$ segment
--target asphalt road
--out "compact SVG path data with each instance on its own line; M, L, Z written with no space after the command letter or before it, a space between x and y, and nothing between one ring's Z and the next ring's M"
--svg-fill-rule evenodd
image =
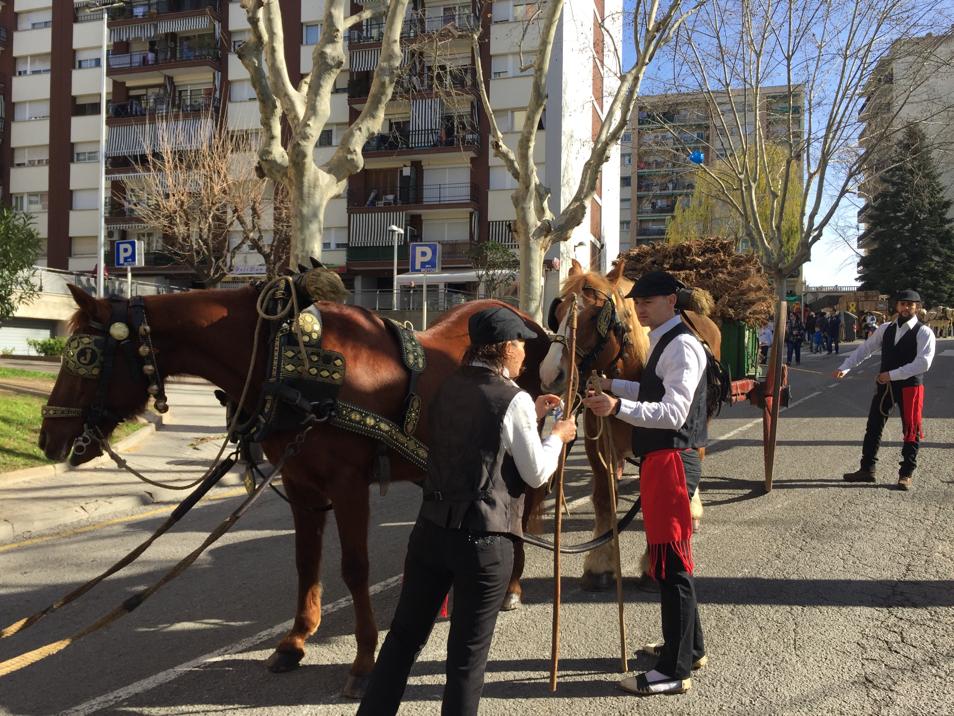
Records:
M927 382L926 433L913 493L894 491L901 422L893 417L886 430L878 484L848 485L840 474L856 467L876 364L836 386L830 376L837 358L808 356L792 375L793 401L780 426L775 491L763 496L761 426L752 407L727 408L712 426L714 442L703 468L704 527L695 540L697 583L710 660L687 695L638 700L617 690L619 649L614 593L588 594L578 587L582 557L564 557L561 672L557 694L548 690L552 578L550 553L530 549L524 583L526 606L499 618L481 709L486 714L894 714L954 714L954 544L949 527L954 516L954 474L949 451L954 443L954 341L943 341ZM293 542L287 506L269 496L189 570L131 615L57 654L0 680L0 712L20 714L79 713L165 714L270 713L351 714L356 705L338 696L354 652L351 608L338 571L338 539L331 520L325 534L325 617L300 670L273 676L261 665L292 617L294 598ZM164 516L152 513L85 532L29 544L0 546L0 620L4 625L35 610L98 573L150 533ZM197 544L237 502L234 498L204 504L134 565L35 628L0 643L0 660L74 633L156 579ZM395 484L386 498L372 493L371 570L375 609L383 635L397 600L404 549L420 496L416 488ZM634 529L622 539L629 650L659 636L657 596L637 590L634 579L644 538ZM439 622L413 673L401 714L438 713L447 622ZM569 474L567 541L586 540L591 523L585 474L576 458ZM630 660L630 668L649 666L646 659ZM624 498L632 494L631 477L622 488Z

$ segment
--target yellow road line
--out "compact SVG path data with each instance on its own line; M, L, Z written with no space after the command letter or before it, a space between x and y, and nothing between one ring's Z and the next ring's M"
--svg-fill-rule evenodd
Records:
M136 521L172 512L178 505L168 505L132 515L115 518L91 525L28 539L0 546L0 553L11 551L15 549L54 540L71 538L85 533L94 531L118 524ZM209 495L208 499L219 500L246 494L245 487L239 487Z

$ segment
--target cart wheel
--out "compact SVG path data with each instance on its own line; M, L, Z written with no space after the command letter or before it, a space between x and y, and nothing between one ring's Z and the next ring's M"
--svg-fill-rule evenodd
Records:
M768 359L767 377L764 384L766 392L763 411L763 448L764 460L765 492L771 491L773 478L777 435L777 426L781 402L780 397L784 371L783 362L784 339L787 317L787 302L781 300L777 308L776 327Z

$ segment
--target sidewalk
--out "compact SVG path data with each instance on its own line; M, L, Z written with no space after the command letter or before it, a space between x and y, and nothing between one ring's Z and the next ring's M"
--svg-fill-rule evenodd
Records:
M21 539L30 534L76 526L91 519L100 519L156 503L177 503L187 495L188 491L157 488L116 467L108 457L96 464L32 477L0 478L0 543ZM150 479L165 483L186 485L202 475L221 446L225 433L225 412L214 397L212 385L194 378L167 381L166 387L170 408L160 429L148 435L133 448L117 451L134 468ZM218 484L233 487L241 483L237 467Z

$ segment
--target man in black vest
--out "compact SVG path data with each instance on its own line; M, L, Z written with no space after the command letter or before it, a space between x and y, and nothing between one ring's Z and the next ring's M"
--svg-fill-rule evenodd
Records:
M555 470L563 444L576 437L575 421L557 420L549 437L541 442L536 422L561 401L550 393L534 400L514 383L524 363L524 339L537 337L517 314L505 307L495 307L475 313L469 320L470 345L461 367L445 381L430 405L429 423L431 439L428 468L423 487L423 504L409 540L402 591L389 634L381 649L358 715L371 716L393 715L399 707L411 667L426 642L445 596L453 585L454 601L448 642L442 714L458 716L476 715L494 628L512 571L514 537L520 537L524 488L542 486Z
M682 321L676 310L677 294L686 288L669 273L657 271L643 275L628 295L635 298L637 315L641 324L650 328L650 355L640 382L613 380L608 387L616 396L590 393L582 402L598 416L612 415L633 426L633 452L640 457L640 489L650 561L649 573L659 581L663 644L649 644L643 649L658 656L654 670L621 680L620 688L639 695L682 693L691 688L690 670L704 666L707 661L696 601L691 548L692 523L689 496L695 491L701 476L701 463L698 451L707 441L706 410L706 356L703 346Z
M935 351L935 337L933 331L916 317L922 297L914 290L905 290L898 293L896 305L897 320L883 324L848 357L834 374L835 379L841 379L878 349L882 350L880 371L876 379L877 389L870 406L862 450L860 469L843 475L844 480L851 482L874 482L877 455L884 427L893 406L898 405L901 411L903 431L902 459L899 472L898 489L906 491L911 488L922 431L922 413L924 393L923 377L932 364Z

